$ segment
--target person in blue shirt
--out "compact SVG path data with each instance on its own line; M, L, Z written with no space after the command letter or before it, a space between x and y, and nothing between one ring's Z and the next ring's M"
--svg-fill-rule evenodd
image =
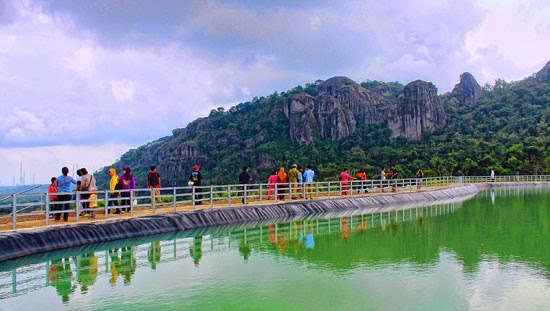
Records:
M57 179L58 194L57 199L60 205L56 206L55 210L65 210L65 211L70 209L70 202L72 198L72 193L71 183L76 185L76 181L72 176L68 176L69 170L67 167L62 167L62 174ZM68 222L68 211L63 214L63 221ZM55 213L55 221L59 221L62 213Z
M305 172L303 173L304 185L305 185L306 199L313 199L313 195L312 190L313 185L314 171L310 168L312 167L308 165L306 168Z

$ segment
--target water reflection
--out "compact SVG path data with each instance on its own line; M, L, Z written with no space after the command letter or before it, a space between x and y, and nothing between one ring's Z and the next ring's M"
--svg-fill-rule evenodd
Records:
M149 237L147 242L93 250L88 249L80 254L65 256L0 272L0 310L3 300L39 290L45 286L40 280L46 274L46 286L54 288L61 301L68 304L74 296L88 295L97 287L141 286L135 276L137 271L150 276L160 272L163 265L184 269L188 263L196 271L207 271L217 264L216 257L225 258L224 254L234 252L241 263L253 264L265 256L284 259L296 263L306 263L309 269L334 273L357 271L358 267L381 270L386 265L406 266L419 271L431 269L441 261L442 253L447 254L460 264L458 270L480 279L479 273L490 261L517 266L519 262L541 273L535 276L550 282L550 254L547 247L550 237L548 230L548 192L494 189L480 194L475 200L398 210L382 210L372 213L357 211L346 212L336 217L321 216L280 223L265 223L255 227L242 226L237 230L225 228L177 233L170 238ZM275 265L267 269L276 269Z

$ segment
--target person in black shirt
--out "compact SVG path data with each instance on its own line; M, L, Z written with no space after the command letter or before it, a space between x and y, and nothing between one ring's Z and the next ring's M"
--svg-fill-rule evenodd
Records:
M390 177L392 180L392 192L397 192L397 184L398 172L395 166L396 165L392 165L391 169L390 170Z
M243 184L243 194L242 203L245 204L246 204L246 195L247 193L246 184L248 184L252 179L249 173L248 172L248 167L244 166L242 171L238 178L240 184Z
M203 196L202 193L202 188L199 186L202 186L203 178L199 170L199 165L194 165L193 168L193 172L190 174L189 179L189 185L192 185L193 187L197 187L195 190L196 195L195 196L195 204L197 205L201 205Z

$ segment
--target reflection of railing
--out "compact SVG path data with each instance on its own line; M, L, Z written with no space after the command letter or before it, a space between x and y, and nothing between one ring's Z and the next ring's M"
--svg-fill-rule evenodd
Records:
M442 187L454 184L499 182L550 182L550 175L527 175L525 176L497 176L493 178L485 176L473 176L417 178L383 180L353 180L346 182L332 181L297 184L292 183L282 184L259 184L233 185L189 186L152 189L140 189L109 191L98 191L96 199L82 199L83 195L93 194L89 192L65 193L71 196L71 200L62 202L50 200L48 193L25 193L0 196L0 201L6 201L11 198L11 204L0 205L0 214L11 209L12 223L12 230L17 228L18 216L26 216L30 214L21 212L33 207L44 206L44 211L31 213L44 220L47 226L50 222L50 216L67 212L79 221L82 213L94 212L103 214L105 219L109 218L109 213L120 208L129 209L132 217L137 209L149 209L154 215L160 207L165 212L174 212L194 209L200 204L212 207L221 207L253 202L255 203L278 202L284 199L291 201L295 200L344 197L345 196L361 196L370 193L395 192L408 192L421 191L427 188ZM61 210L64 204L70 205L69 211ZM89 207L90 203L95 203L98 207ZM64 193L57 193L58 197Z
M462 203L444 203L434 205L405 209L356 214L332 218L317 218L300 220L292 222L252 228L247 228L236 231L207 234L199 237L178 238L171 240L158 241L126 247L129 257L125 264L132 267L121 267L135 272L137 267L155 269L157 265L169 262L189 259L197 264L203 254L222 252L230 250L239 250L241 246L246 245L250 251L279 253L283 246L281 237L288 237L288 242L296 240L300 236L304 237L304 247L315 247L306 243L306 235L311 234L316 239L321 236L336 233L378 229L387 230L390 224L443 215L452 213L462 206ZM0 299L26 294L47 286L52 286L52 262L47 262L20 267L7 271L0 272ZM92 252L97 260L97 275L104 275L113 274L113 250ZM84 263L83 258L86 254L59 258L67 261L72 273L70 280L71 284L78 284L76 270ZM115 249L115 257L121 258L123 247ZM88 272L92 269L82 269Z

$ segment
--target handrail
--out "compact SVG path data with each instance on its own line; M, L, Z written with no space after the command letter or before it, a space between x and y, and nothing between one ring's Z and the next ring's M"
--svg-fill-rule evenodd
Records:
M14 194L17 195L23 194L38 188L42 187L44 185L37 185L37 186L27 189L17 193ZM11 196L7 196L6 198L0 199L0 203L4 201L10 200Z
M17 203L18 196L33 197L39 197L41 205L45 203L46 226L48 225L50 215L69 213L76 215L76 222L80 221L81 213L95 212L104 213L106 220L109 216L109 212L118 209L128 209L133 218L136 207L150 207L154 215L158 206L170 207L175 213L179 207L196 209L201 203L212 208L215 204L224 206L247 204L252 200L261 203L270 200L277 203L285 199L292 201L306 199L330 198L363 195L370 192L406 192L421 191L425 188L447 186L453 184L486 183L491 182L550 182L550 175L516 175L512 176L448 176L417 178L391 179L383 181L379 179L340 181L325 181L309 183L301 183L269 184L265 183L193 186L172 187L151 189L145 188L126 190L108 190L96 191L97 198L90 198L85 195L93 193L84 191L64 193L56 193L57 196L64 195L71 195L71 200L62 202L56 201L50 201L50 193L44 192L25 194L38 187L28 189L21 193L8 195L14 201L9 205L0 205L0 209L5 208L12 208L12 226L15 230L17 226L17 214L22 215L21 211L30 208L33 202L25 202ZM61 210L62 204L68 204L76 209ZM113 203L120 201L120 206L114 206ZM90 207L91 202L99 207Z

